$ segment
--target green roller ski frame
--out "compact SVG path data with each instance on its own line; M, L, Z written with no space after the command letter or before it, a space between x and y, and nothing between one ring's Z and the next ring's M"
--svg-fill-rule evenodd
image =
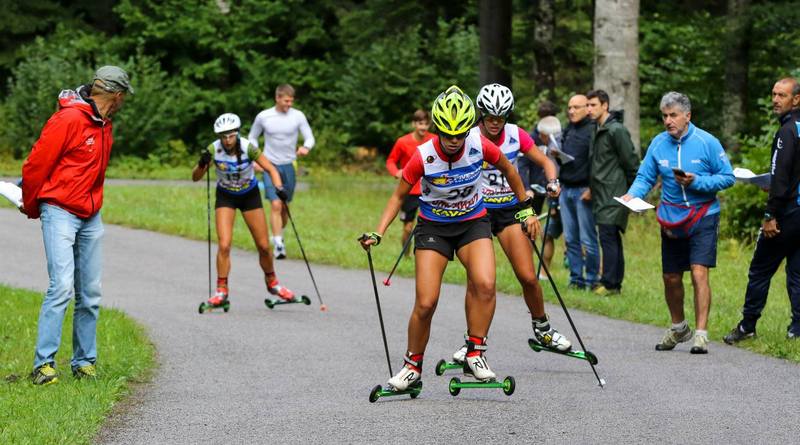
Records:
M597 357L593 353L589 351L574 351L572 350L564 352L561 352L544 346L535 339L533 338L529 338L528 343L531 349L537 352L545 351L579 359L587 361L593 365L597 365L598 361Z
M222 309L226 314L230 308L230 301L225 301L221 306L215 306L211 305L206 302L201 303L198 309L198 313L202 314L207 311L211 311L215 309Z
M449 362L443 359L437 363L435 369L435 373L437 376L441 376L448 370L454 369L463 370L463 364L455 362Z
M266 298L264 301L265 305L270 309L273 309L275 306L285 304L291 304L302 303L306 305L310 305L311 301L309 297L303 295L299 298L293 298L292 300L274 299Z
M493 380L484 382L478 381L461 381L458 377L454 377L449 381L448 390L452 396L456 396L460 393L461 389L480 389L495 388L502 389L505 395L509 396L513 394L515 389L515 381L512 376L508 376L502 381Z
M419 381L405 390L401 391L397 391L387 388L385 388L379 385L375 386L370 393L369 400L372 404L382 397L389 397L409 394L408 395L413 399L417 398L422 390L422 382Z

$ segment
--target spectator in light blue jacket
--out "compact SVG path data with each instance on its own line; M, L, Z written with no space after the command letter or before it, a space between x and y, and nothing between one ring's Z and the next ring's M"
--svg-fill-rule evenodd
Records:
M666 300L672 319L672 325L655 349L661 351L673 349L677 344L692 339L692 332L684 317L684 290L682 278L685 271L691 271L696 312L696 329L691 354L707 354L707 324L711 298L709 282L709 268L715 268L720 206L715 194L733 185L735 181L729 160L718 139L691 123L691 102L685 94L670 92L663 96L660 107L666 131L656 136L652 141L638 171L636 179L623 199L644 198L655 184L658 177L662 178L661 202L657 214L661 225L662 269Z

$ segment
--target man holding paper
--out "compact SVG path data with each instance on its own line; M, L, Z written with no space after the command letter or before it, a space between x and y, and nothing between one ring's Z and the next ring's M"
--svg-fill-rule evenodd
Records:
M755 336L757 322L766 303L771 279L785 257L786 259L786 285L792 308L792 320L787 329L787 339L800 339L800 198L797 193L800 180L800 157L797 153L800 143L800 86L795 78L783 78L775 84L772 91L773 112L778 116L781 126L773 139L768 200L761 229L750 266L742 319L724 338L725 343L732 344Z
M662 254L662 269L666 302L671 315L672 325L655 349L661 351L674 349L677 344L692 339L692 334L684 315L684 290L682 278L685 271L691 271L696 312L696 329L691 354L704 354L708 351L707 325L711 299L708 268L715 267L720 206L715 194L733 185L735 181L728 158L718 139L691 123L691 102L685 94L669 92L662 97L660 105L665 131L653 138L634 182L622 199L626 201L636 198L644 198L656 183L658 176L662 178L661 202L657 210L657 217L661 226Z

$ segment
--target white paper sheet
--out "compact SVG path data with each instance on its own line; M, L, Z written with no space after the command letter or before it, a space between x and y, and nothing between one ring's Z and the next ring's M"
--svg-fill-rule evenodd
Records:
M620 197L614 197L615 200L631 210L635 212L643 212L647 210L654 209L654 206L639 198L634 198L629 201L625 201Z
M747 183L755 185L763 189L769 189L771 180L770 174L766 173L757 175L748 169L742 168L736 168L732 171L737 181L743 183Z
M22 206L22 192L21 188L16 185L12 183L0 181L0 195L1 195L18 208Z

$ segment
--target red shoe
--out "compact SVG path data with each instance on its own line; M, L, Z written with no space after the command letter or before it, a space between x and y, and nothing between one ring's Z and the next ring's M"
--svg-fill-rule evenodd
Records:
M212 306L217 307L222 306L225 301L227 301L228 297L227 289L219 287L221 288L217 288L215 295L208 299L208 304Z
M294 293L286 287L279 285L277 278L268 284L268 289L269 293L275 295L284 300L289 301L294 300Z

